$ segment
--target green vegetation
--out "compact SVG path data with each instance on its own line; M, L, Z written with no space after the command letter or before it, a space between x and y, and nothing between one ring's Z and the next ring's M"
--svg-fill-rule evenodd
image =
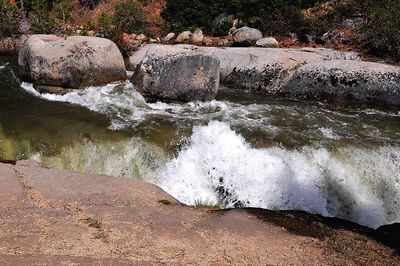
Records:
M159 200L158 203L165 205L171 205L172 203L172 202L168 200L162 199L163 200Z
M222 34L233 25L226 21L219 25L220 29L215 28L215 19L222 15L231 15L240 20L240 24L258 28L264 32L273 35L286 34L294 31L305 22L301 14L301 9L312 6L319 1L313 0L303 1L299 0L227 0L216 1L210 0L169 0L163 14L164 19L168 22L170 29L174 31L179 31L201 27L207 34L215 33Z
M71 22L71 14L73 10L73 5L72 0L62 0L57 3L56 4L54 8L55 14L56 23L58 24L62 31L62 33L66 33L67 29L67 24Z
M19 11L17 6L11 3L6 0L0 0L0 37L8 37L13 35L14 34L18 31L19 23Z
M87 218L83 219L83 222L87 224L90 227L95 228L99 230L100 230L102 226L100 222L94 219L89 217L90 218Z
M283 38L295 33L300 42L308 43L314 41L321 44L325 43L324 34L342 29L345 21L349 21L355 25L351 30L351 37L343 41L345 44L359 47L371 54L398 62L400 58L400 16L400 0L389 0L384 2L376 0L353 0L332 2L328 5L321 0L223 0L219 1L209 0L167 0L161 18L156 11L155 3L161 4L155 1L122 0L112 5L113 10L108 13L103 11L94 19L84 24L83 34L90 30L94 30L101 36L119 41L122 32L131 33L142 33L152 37L154 33L159 33L161 28L164 33L171 31L178 33L185 30L193 30L200 27L205 34L218 36L227 35L235 20L239 21L237 27L246 26L258 28L265 34ZM41 34L58 33L68 34L69 29L74 30L74 25L71 14L74 9L87 10L94 10L103 0L81 0L77 2L73 0L25 0L17 1L17 5L9 0L0 0L0 37L7 37L18 33L19 21L26 14L31 25L32 32ZM313 11L305 16L305 10L310 8Z
M147 34L149 33L148 23L147 19L143 11L142 7L139 3L132 0L126 0L126 1L118 3L114 7L114 13L112 17L112 23L114 26L117 33L121 32L132 33L137 32L141 32Z
M383 57L389 57L400 61L400 0L387 0L384 4L380 1L368 0L355 0L356 7L355 8L359 10L365 10L365 18L361 28L361 31L364 36L363 43L365 47L371 53Z
M366 236L361 234L357 234L356 236L356 240L366 242L368 241L368 237Z
M100 2L100 0L79 0L79 3L84 7L90 10L92 10L96 8Z
M29 14L29 21L31 25L32 29L31 29L33 33L40 33L47 34L54 33L56 29L56 21L54 16L50 15L50 7L51 9L49 2L46 0L32 0L31 3L31 11Z
M208 201L198 200L196 200L194 205L196 208L209 209L213 210L222 209L222 206L218 204L214 204Z
M113 29L111 17L107 15L108 14L103 11L102 11L97 18L97 22L95 26L96 31L102 36L106 38L111 38L111 37L113 33Z

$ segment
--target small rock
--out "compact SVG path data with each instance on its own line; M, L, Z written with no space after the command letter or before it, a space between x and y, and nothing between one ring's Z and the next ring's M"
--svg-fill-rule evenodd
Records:
M81 35L82 31L83 30L76 30L75 33L77 35Z
M87 35L92 37L95 36L96 33L94 32L96 31L90 30L88 32L87 30Z
M218 39L217 44L219 46L228 46L229 42L229 40L225 39Z
M157 39L150 38L149 41L151 43L157 43L158 42Z
M191 36L191 43L197 44L202 43L202 42L204 38L202 30L198 28L198 29L195 30Z
M272 37L267 37L269 38L263 38L257 41L256 44L256 45L260 47L265 47L267 48L272 47L277 47L279 44L277 40L276 39Z
M261 31L258 30L258 29L246 27L241 27L243 28L240 28L233 33L234 42L243 45L252 45L254 44L263 37Z
M177 36L176 41L176 42L181 43L189 42L191 38L192 33L189 31L185 31L181 33Z
M213 43L213 41L209 38L204 38L203 41L203 45L207 46L211 46Z
M122 41L124 44L128 44L130 41L134 40L134 38L132 39L130 35L126 33L122 33Z
M167 44L168 43L174 40L176 36L176 34L171 32L172 33L168 33L164 38L164 40Z
M144 34L140 34L138 35L137 35L135 39L141 42L147 41L148 39Z

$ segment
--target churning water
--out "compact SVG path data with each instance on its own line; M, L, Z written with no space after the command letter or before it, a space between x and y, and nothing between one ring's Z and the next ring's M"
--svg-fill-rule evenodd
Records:
M294 209L343 218L375 228L383 224L400 221L400 113L387 113L374 110L333 110L318 104L271 100L262 95L230 89L222 88L216 100L205 103L196 102L187 104L167 103L147 103L129 82L93 87L63 95L40 94L34 90L31 84L19 82L15 62L11 59L0 61L0 159L35 159L43 162L49 167L131 177L155 183L184 203L193 204L200 201L230 207L258 207L272 209Z

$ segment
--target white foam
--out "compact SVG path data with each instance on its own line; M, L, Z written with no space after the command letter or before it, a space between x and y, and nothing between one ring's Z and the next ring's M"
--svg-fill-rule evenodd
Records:
M8 63L3 64L5 65L0 65L0 70L5 69L7 67Z
M176 158L172 160L160 171L157 184L184 203L192 205L199 201L214 203L226 203L226 207L232 207L238 202L250 207L289 209L303 210L324 215L345 218L375 228L383 224L400 221L399 195L400 169L400 149L388 147L372 151L350 147L331 152L323 148L305 147L297 151L290 151L282 148L254 149L224 123L214 121L205 126L195 127L191 138ZM221 200L221 186L226 193L225 198ZM391 197L385 197L384 191L392 192Z
M339 136L335 133L334 132L332 128L328 128L322 127L323 128L319 128L319 129L325 138L331 139L336 140L334 139L339 139Z
M105 114L109 117L112 123L110 128L115 130L135 126L146 119L146 117L154 115L182 121L185 120L189 125L194 121L202 121L212 119L218 119L224 121L228 121L234 125L245 125L255 127L259 127L272 132L279 130L268 122L268 117L259 114L267 111L272 108L267 105L257 105L257 104L245 106L239 104L223 101L215 100L208 102L170 103L157 102L155 103L146 103L145 99L137 92L132 84L128 82L110 84L103 86L93 87L89 87L83 90L78 90L70 92L64 95L44 94L40 94L34 89L32 84L24 82L21 85L22 88L34 95L50 101L55 101L66 102L83 106L93 111Z

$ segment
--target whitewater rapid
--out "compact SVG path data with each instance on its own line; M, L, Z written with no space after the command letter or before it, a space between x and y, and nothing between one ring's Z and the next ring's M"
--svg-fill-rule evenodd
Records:
M254 207L284 210L302 210L323 215L344 218L376 229L381 225L400 221L400 149L397 141L400 136L398 131L388 131L378 118L376 123L366 124L362 117L368 117L370 111L352 114L314 108L312 113L295 106L283 106L258 103L245 105L225 100L217 100L205 103L198 102L185 104L147 103L129 82L125 82L70 92L65 95L38 94L29 83L22 83L21 87L30 93L45 100L64 102L81 106L105 115L110 119L110 129L115 130L134 128L144 121L149 121L156 125L155 119L171 120L177 131L182 127L190 128L191 134L182 140L175 153L167 155L161 148L137 138L131 138L123 141L87 142L64 147L58 155L50 156L38 154L32 157L51 167L101 173L119 176L130 176L155 183L182 202L191 205L198 203L217 204L227 208L236 207ZM381 114L385 117L398 117L400 114ZM246 136L237 131L246 132Z
M284 210L302 210L327 216L340 217L375 228L383 224L400 221L400 148L385 147L374 150L352 147L344 147L334 151L330 151L324 148L305 147L292 151L278 147L263 149L254 149L238 134L233 131L227 124L214 121L205 126L195 127L193 134L187 144L174 159L169 162L159 174L158 185L186 204L193 205L197 202L207 202L211 204L221 204L226 207L242 206Z

